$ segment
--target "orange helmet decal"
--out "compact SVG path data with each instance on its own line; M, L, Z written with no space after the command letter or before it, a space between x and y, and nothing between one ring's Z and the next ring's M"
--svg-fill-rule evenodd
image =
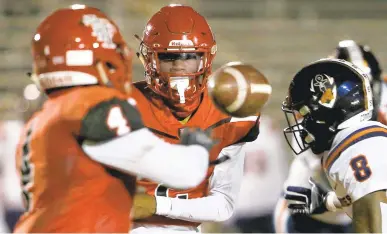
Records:
M69 8L59 9L46 18L39 26L36 31L32 40L32 49L34 73L34 79L42 89L46 90L63 87L97 84L111 86L125 92L131 81L131 53L124 40L116 24L103 13L100 10L82 5L74 5Z

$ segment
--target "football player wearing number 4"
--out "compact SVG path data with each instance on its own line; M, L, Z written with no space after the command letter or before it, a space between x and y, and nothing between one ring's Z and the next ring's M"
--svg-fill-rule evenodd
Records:
M289 87L289 93L282 107L288 120L289 127L284 130L285 136L292 134L295 140L302 138L297 144L298 151L289 144L298 155L310 148L317 155L322 154L322 166L328 178L332 191L328 192L321 187L315 181L311 180L311 189L300 187L288 187L286 197L289 203L289 208L295 213L317 214L327 210L332 211L343 209L353 220L354 232L387 232L387 175L385 171L387 162L381 154L386 150L387 140L387 127L381 123L371 120L373 109L373 99L368 74L357 66L343 60L331 59L322 59L305 67L295 75ZM302 116L302 121L296 122L296 116ZM300 138L295 137L299 134Z
M74 5L69 8L57 10L43 21L38 28L32 40L34 67L32 78L48 96L43 108L32 117L25 126L17 149L16 158L26 210L16 225L15 232L120 232L129 233L131 221L130 216L136 184L136 174L178 188L186 188L193 187L200 183L205 176L209 163L209 150L214 142L202 131L185 131L180 138L183 145L173 145L165 142L145 128L132 98L127 99L127 88L130 87L132 54L126 45L115 23L99 10L81 5ZM163 159L158 156L161 151L165 153ZM82 151L81 143L87 155ZM163 160L169 160L167 165ZM163 169L158 167L163 164Z
M198 127L208 132L212 131L213 138L218 140L218 144L211 150L210 155L212 161L227 154L231 159L222 164L210 167L206 177L199 186L191 189L180 190L149 180L140 180L137 184L145 190L145 194L137 194L134 201L134 227L131 233L153 233L177 231L197 232L201 223L207 221L223 221L229 218L233 212L242 177L245 152L242 147L245 142L256 140L258 133L258 116L252 116L245 118L233 118L220 112L210 100L206 86L207 77L211 72L212 62L216 52L216 43L212 32L204 17L199 14L190 7L179 5L170 5L163 8L150 19L145 28L142 39L137 36L141 43L138 55L145 67L146 80L134 84L133 96L138 102L138 107L143 115L144 124L155 133L170 143L177 143L181 137L179 132L186 127ZM165 161L160 167L171 162L164 157L168 154L161 151L159 157Z

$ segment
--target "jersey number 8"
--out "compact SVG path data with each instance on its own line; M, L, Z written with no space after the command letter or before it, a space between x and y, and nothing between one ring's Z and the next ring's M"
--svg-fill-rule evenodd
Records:
M364 155L360 155L354 158L350 161L350 165L353 171L355 177L357 181L362 182L368 179L372 174L372 172L369 166L368 167L368 162L365 156Z

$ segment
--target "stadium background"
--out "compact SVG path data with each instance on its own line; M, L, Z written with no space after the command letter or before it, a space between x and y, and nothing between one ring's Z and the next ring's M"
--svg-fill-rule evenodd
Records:
M137 49L139 44L133 36L135 34L141 35L145 24L151 15L163 6L172 3L181 3L193 6L200 13L206 17L215 34L218 47L218 51L214 64L215 69L227 62L237 60L252 64L262 71L268 78L273 87L273 94L263 114L276 126L278 133L285 123L280 107L290 80L297 70L306 64L332 53L339 40L352 39L362 43L369 44L379 59L383 68L387 58L386 35L387 1L383 0L196 0L178 0L174 1L150 0L0 0L0 119L4 125L11 120L22 121L38 108L44 99L44 95L37 95L26 73L31 70L30 41L37 26L45 16L57 8L76 3L81 3L100 8L114 19L120 27L126 40L132 48ZM134 61L134 81L143 79L143 68L139 61ZM4 148L1 155L3 163L3 172L5 167L12 167L12 155L5 153ZM284 153L286 159L291 159L291 154ZM8 146L2 143L0 148Z

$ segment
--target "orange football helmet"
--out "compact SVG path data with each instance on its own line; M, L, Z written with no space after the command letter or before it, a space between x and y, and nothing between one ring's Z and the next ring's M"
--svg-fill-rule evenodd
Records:
M103 13L100 10L82 5L73 5L69 8L59 9L46 18L39 26L32 40L33 70L32 79L44 90L48 90L56 88L97 84L102 85L111 86L123 92L127 92L130 86L132 70L132 53L127 46L116 24Z
M164 97L176 107L187 110L189 104L198 99L200 95L205 89L207 78L211 72L212 62L216 54L217 48L214 36L210 27L204 17L188 6L178 5L170 5L162 8L160 11L153 15L146 25L144 30L142 39L135 35L141 41L140 50L137 54L144 65L145 69L145 74L148 85L154 92ZM160 70L160 60L169 61L183 59L193 59L191 58L200 59L199 69L195 72L176 73L163 71Z

